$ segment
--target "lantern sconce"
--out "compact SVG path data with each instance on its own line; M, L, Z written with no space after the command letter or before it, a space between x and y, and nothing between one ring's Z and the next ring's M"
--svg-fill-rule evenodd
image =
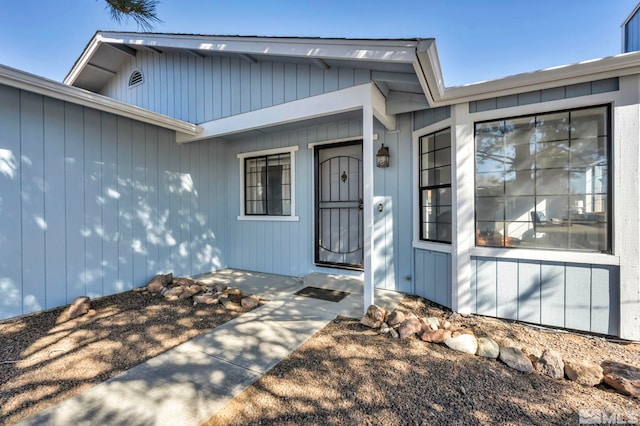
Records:
M376 155L376 166L379 168L388 168L389 166L389 160L390 156L388 147L385 147L383 143L381 147L378 151Z

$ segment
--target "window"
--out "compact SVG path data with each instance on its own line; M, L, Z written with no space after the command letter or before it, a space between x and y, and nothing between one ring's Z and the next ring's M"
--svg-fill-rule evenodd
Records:
M450 243L452 236L452 205L451 182L451 130L447 129L421 137L419 141L419 172L420 232L420 240Z
M286 148L239 154L241 175L241 212L240 219L259 220L265 218L272 220L295 220L294 195L294 183L292 178L295 174L294 161L294 153L298 147Z
M475 187L476 245L481 246L557 249L596 252L610 252L610 191L609 187L610 119L609 106L587 108L479 123L475 125L476 166Z

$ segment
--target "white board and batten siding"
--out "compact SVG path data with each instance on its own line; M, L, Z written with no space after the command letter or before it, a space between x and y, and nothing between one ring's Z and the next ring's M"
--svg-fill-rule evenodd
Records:
M153 52L138 51L137 56L128 58L116 75L100 93L112 98L192 123L201 123L260 109L370 82L370 70L339 67L331 67L327 71L315 65L263 61L252 63L245 59L219 56L196 57L190 54L166 52L161 54ZM128 87L130 74L136 70L142 71L144 83Z
M472 257L471 299L472 311L478 314L522 321L610 335L618 335L620 297L618 289L619 277L618 267L611 266L479 257Z
M127 290L145 284L155 273L172 272L177 275L189 275L225 267L224 251L226 196L226 186L211 184L224 181L224 146L212 143L175 144L173 132L121 117L9 87L0 85L0 246L0 319L65 305L80 295L97 297Z

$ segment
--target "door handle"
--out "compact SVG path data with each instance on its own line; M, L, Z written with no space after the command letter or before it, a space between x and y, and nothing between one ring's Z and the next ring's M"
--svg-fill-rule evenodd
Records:
M359 209L362 210L364 206L363 199L359 199L358 202L359 203L358 206Z

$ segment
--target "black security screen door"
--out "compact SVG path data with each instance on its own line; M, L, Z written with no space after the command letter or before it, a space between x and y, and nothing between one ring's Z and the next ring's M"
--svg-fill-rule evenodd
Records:
M363 269L363 218L362 205L363 201L362 168L362 144L359 142L343 145L316 148L315 156L316 162L316 192L315 196L316 216L316 239L315 262L320 265L357 269Z

